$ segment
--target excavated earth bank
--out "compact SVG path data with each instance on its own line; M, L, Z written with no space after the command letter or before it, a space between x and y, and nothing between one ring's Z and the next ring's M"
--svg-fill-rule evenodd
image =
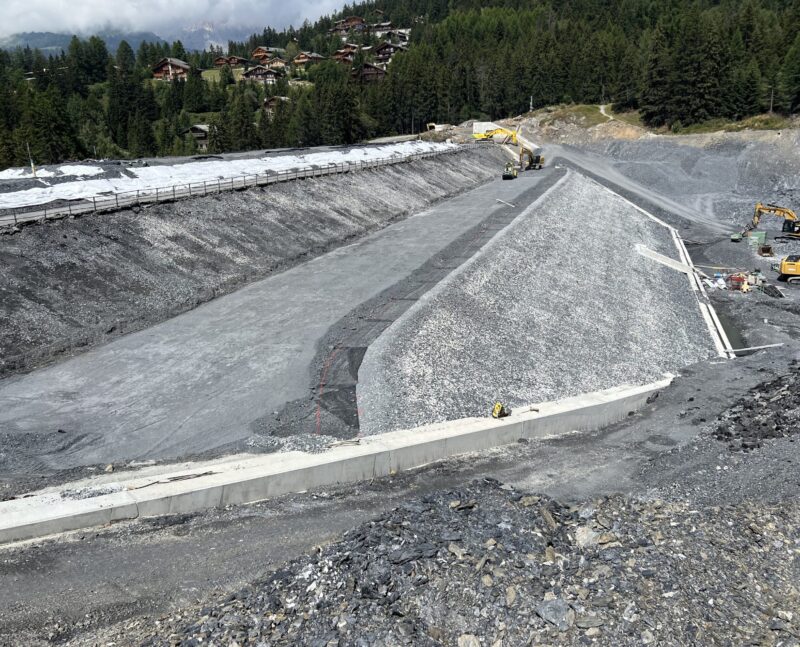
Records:
M53 358L162 321L245 284L318 255L438 201L482 183L494 176L502 153L493 149L480 149L369 171L295 182L160 205L26 227L18 234L0 238L0 375L46 363Z
M362 433L372 434L439 421L486 415L495 399L515 407L620 385L645 383L712 355L712 342L685 275L638 254L637 243L675 259L678 253L669 231L591 180L572 173L502 232L469 263L432 291L370 346L360 368L358 391Z
M704 214L712 214L721 221L732 225L732 230L747 223L752 216L754 203L759 201L774 203L800 210L800 131L768 131L743 135L724 133L679 137L665 137L636 141L613 141L586 146L586 150L602 155L616 170L657 192ZM764 226L768 226L770 218L765 218Z

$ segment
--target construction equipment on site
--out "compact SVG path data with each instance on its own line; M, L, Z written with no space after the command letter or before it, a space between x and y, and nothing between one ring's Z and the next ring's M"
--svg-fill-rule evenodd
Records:
M774 237L776 240L787 239L796 239L800 240L800 221L796 213L790 209L772 204L759 202L755 205L754 214L752 220L742 232L731 236L732 242L740 242L742 238L749 235L749 232L757 228L760 223L762 215L774 215L784 219L782 227L782 235Z
M785 281L791 283L800 282L800 255L794 254L796 255L789 255L781 260L778 269L779 276L778 277L778 281Z
M519 147L519 169L526 170L541 169L544 164L544 156L540 154L536 154L522 144L518 136L519 129L513 130L503 127L499 127L482 133L477 133L473 134L474 138L480 141L491 141L497 136L503 136L502 144L511 144Z
M513 162L507 162L505 166L502 176L502 180L512 180L518 178L518 170Z
M545 157L541 154L535 154L524 146L520 146L520 165L523 170L531 170L543 168Z
M507 128L499 127L494 129L486 131L483 133L477 133L473 134L474 138L480 141L492 141L495 136L504 136L503 144L511 143L514 145L518 145L518 136L517 131L511 130Z
M507 417L511 415L511 409L506 407L503 403L497 401L494 405L492 411L492 418L497 419Z

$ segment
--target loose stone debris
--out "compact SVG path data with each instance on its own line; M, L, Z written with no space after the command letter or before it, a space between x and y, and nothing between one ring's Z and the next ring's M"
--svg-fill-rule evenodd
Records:
M702 644L799 645L800 637L800 503L793 501L778 507L746 504L694 507L688 501L673 502L617 496L569 506L546 497L516 491L487 478L460 489L419 498L347 533L342 540L289 563L266 580L180 618L163 618L147 630L144 645L298 645L329 646L416 645L501 646L537 644L581 645Z
M741 398L716 421L713 433L714 437L727 443L732 451L748 451L761 447L764 439L779 438L800 433L800 368L797 360L792 360L793 372L758 385L745 397Z

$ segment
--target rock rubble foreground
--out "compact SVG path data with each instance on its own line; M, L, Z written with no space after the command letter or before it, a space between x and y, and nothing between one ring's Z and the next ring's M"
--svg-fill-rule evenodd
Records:
M774 507L743 502L737 505L696 507L689 503L615 496L577 505L565 504L488 479L461 489L420 497L347 533L340 541L287 564L267 580L182 617L162 618L150 632L145 645L309 645L315 647L393 645L456 645L460 647L530 645L653 644L800 645L800 505L796 500Z

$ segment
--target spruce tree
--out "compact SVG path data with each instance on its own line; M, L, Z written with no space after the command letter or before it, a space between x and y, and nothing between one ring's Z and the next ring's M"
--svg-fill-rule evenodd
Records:
M800 34L798 34L793 43L787 52L781 71L780 78L780 88L784 106L789 113L793 113L800 112Z
M642 118L647 125L656 127L666 125L671 119L670 107L674 93L672 60L665 33L661 27L657 27L653 35L648 54L643 83L642 94L639 101Z

